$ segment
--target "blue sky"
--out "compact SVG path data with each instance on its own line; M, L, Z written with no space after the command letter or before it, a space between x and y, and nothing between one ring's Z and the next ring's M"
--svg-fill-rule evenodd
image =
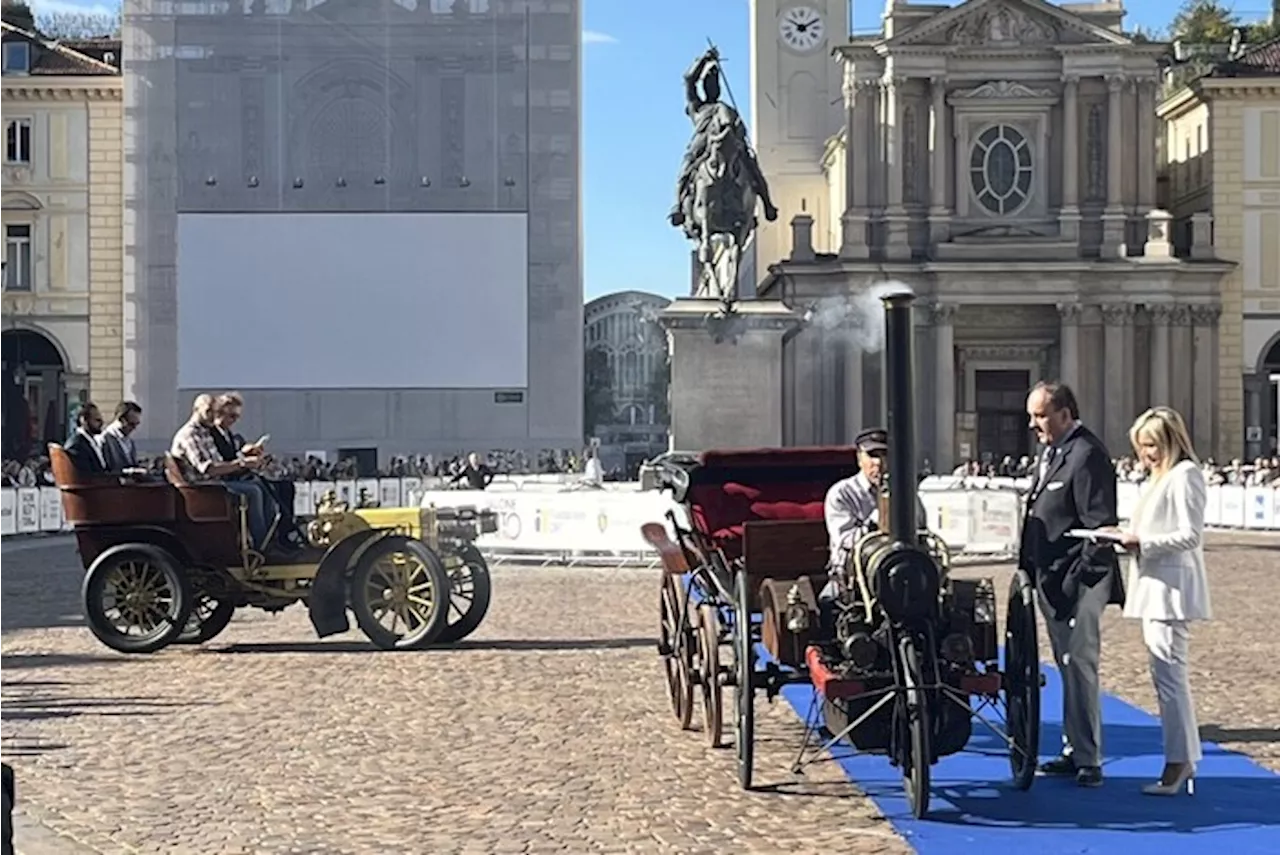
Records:
M617 290L636 289L672 296L688 292L690 244L665 218L674 198L675 177L691 129L683 110L682 73L712 38L719 47L732 93L749 124L749 0L584 0L583 144L585 292L587 299ZM1130 0L1126 28L1164 29L1174 14L1175 4L1158 0ZM855 32L878 30L884 2L853 3ZM1233 8L1245 21L1266 17L1270 0L1237 0ZM103 7L101 0L33 0L36 11L75 7Z

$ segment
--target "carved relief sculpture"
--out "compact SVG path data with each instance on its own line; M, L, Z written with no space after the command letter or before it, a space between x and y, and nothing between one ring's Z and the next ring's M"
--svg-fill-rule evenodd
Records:
M1105 198L1103 144L1103 131L1104 119L1102 104L1092 104L1089 108L1087 123L1086 157L1087 169L1087 179L1086 198L1092 201L1101 201Z
M1057 33L1055 27L1047 21L1040 21L1022 12L1000 4L962 21L953 28L948 35L950 43L961 45L1004 45L1008 46L1048 44L1057 42Z
M1053 97L1057 94L1050 88L1032 88L1018 82L1005 80L989 81L975 88L964 90L958 90L951 95L952 99L999 99L1042 98Z

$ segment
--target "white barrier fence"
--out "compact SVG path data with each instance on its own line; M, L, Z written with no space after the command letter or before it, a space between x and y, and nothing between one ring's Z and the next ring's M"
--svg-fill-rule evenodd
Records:
M640 536L640 525L652 521L667 522L667 512L673 509L682 524L688 524L683 511L665 492L636 490L634 485L615 485L609 490L499 490L493 491L423 490L422 478L295 482L295 514L309 515L322 495L333 489L341 500L354 504L363 488L384 507L435 504L441 506L469 505L496 510L499 520L498 531L481 537L477 545L496 556L559 556L560 561L593 554L649 559L653 552ZM921 484L921 498L928 512L931 526L956 553L989 556L1015 554L1019 539L1024 500L1015 483L933 477ZM1280 490L1262 487L1210 486L1205 521L1210 527L1247 530L1280 530ZM3 537L66 531L59 491L52 487L3 489ZM1137 499L1138 485L1120 484L1118 500L1121 518L1127 518Z

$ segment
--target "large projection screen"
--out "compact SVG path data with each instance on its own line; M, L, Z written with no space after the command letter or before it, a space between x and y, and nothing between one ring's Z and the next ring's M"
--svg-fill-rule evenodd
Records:
M182 389L451 389L524 388L527 384L527 215L522 213L266 214L181 214L178 219L178 378Z

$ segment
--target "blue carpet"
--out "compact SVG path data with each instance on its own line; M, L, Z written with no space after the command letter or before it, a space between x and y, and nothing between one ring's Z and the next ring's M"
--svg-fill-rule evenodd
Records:
M898 831L921 855L1002 849L1020 853L1158 853L1223 851L1232 855L1280 852L1280 777L1245 757L1206 742L1197 777L1196 795L1162 798L1141 795L1140 786L1157 779L1163 766L1161 731L1157 718L1109 695L1103 700L1105 785L1097 789L1078 788L1071 779L1038 778L1027 793L1011 787L1008 751L1003 742L978 722L966 751L941 759L932 769L930 812L923 821L912 818L899 773L884 757L855 755L852 748L841 742L831 752L850 779L864 789ZM1042 695L1042 756L1054 756L1061 746L1061 685L1056 669L1049 666ZM785 688L782 694L802 718L807 713L814 690L805 684ZM774 777L775 770L757 769L762 781Z

